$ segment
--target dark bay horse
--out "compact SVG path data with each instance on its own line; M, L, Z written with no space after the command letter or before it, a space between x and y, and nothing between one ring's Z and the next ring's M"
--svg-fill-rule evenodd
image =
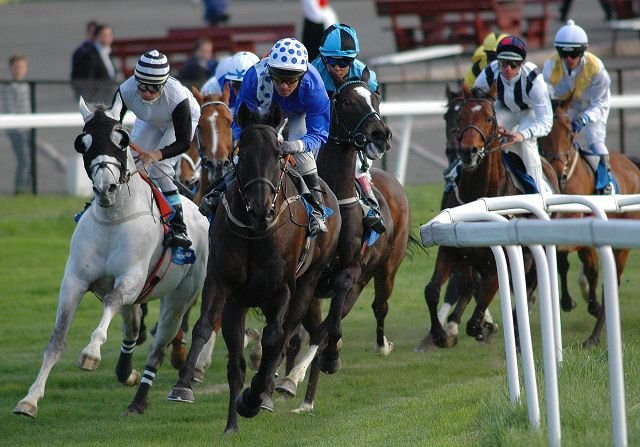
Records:
M123 319L123 340L120 355L115 369L118 380L127 385L139 384L137 393L127 411L137 413L143 411L149 389L162 362L166 346L176 333L186 309L193 304L204 280L208 250L207 221L194 204L184 201L184 216L196 255L192 262L174 263L171 249L165 249L162 217L150 186L137 169L130 149L128 135L121 127L119 121L122 104L119 95L110 109L100 106L90 109L81 97L80 110L85 122L83 133L76 138L75 148L83 157L85 168L92 182L95 199L80 219L71 240L70 251L60 289L55 327L46 348L41 369L27 396L18 403L13 412L36 417L38 401L44 396L45 385L50 372L63 353L66 337L80 302L88 291L93 293L103 302L103 315L78 363L82 369L93 371L97 369L101 361L101 347L107 340L108 328L114 316L120 311ZM160 298L160 316L156 335L150 348L142 381L139 373L132 368L132 356L140 331L141 303L152 298ZM155 286L148 286L155 280Z
M590 195L595 192L595 175L589 163L579 154L576 141L577 135L572 131L571 120L567 112L572 98L562 101L554 101L554 120L552 130L546 137L539 139L540 150L552 166L557 176L561 192L565 194ZM569 269L568 252L576 249L582 263L581 288L588 305L588 312L596 318L596 324L589 338L584 342L584 346L593 346L598 344L605 319L604 308L598 301L597 290L599 271L599 262L596 250L592 247L558 247L558 266L561 290L561 308L566 311L572 310L576 305L568 290L567 275ZM640 170L636 164L624 155L616 152L610 152L611 171L617 180L619 194L640 194ZM614 249L619 283L629 255L629 249ZM639 211L621 214L611 214L610 218L627 218L636 219L640 218ZM560 217L580 217L575 215L564 214Z
M283 121L280 107L275 105L268 116L263 117L251 112L244 105L239 109L237 119L242 131L239 143L239 160L235 166L236 176L226 192L210 226L210 251L202 297L201 313L192 333L192 344L185 364L180 371L180 378L169 396L170 400L192 402L194 398L191 386L196 358L213 331L215 321L222 319L222 331L228 350L227 374L230 391L226 432L238 432L237 416L253 417L261 410L263 394L273 391L275 372L283 357L285 348L293 331L299 326L311 303L318 278L331 261L336 249L341 226L340 211L334 194L328 188L324 203L336 213L326 221L329 231L311 239L307 237L308 215L295 181L289 173L289 157L282 156L278 133ZM252 307L260 308L266 320L262 338L262 359L249 387L242 392L246 369L243 351L246 312ZM336 319L330 312L328 317L331 322Z
M337 89L332 101L332 118L329 140L319 153L317 160L318 172L338 198L342 217L342 228L336 256L329 272L325 273L319 282L316 292L317 297L333 296L332 306L342 302L341 319L350 312L365 286L374 278L375 294L372 307L376 322L376 352L386 355L391 352L393 345L385 336L384 325L397 271L405 255L410 233L410 216L408 199L403 187L392 175L377 169L371 170L375 192L387 229L374 244L368 246L365 242L367 233L363 223L363 210L359 203L355 182L356 158L360 157L368 163L379 158L390 149L391 132L379 115L380 97L368 89L368 70L360 80L342 81L335 78ZM312 409L320 370L331 374L340 368L338 345L342 335L341 330L336 332L318 330L318 336L311 335L310 344L312 353L305 356L306 362L297 366L278 387L279 391L295 395L298 383L302 380L308 363L312 361L308 388L300 411ZM313 328L320 320L320 300L316 300L305 322L314 321ZM314 357L313 349L319 349L320 357Z
M473 201L479 198L521 194L512 181L502 161L502 149L494 105L496 90L495 84L489 92L478 89L469 90L466 86L462 87L464 99L458 112L458 149L462 167L455 194L450 194L443 199L443 206L455 206ZM437 347L453 347L457 341L457 330L450 333L445 330L438 316L438 305L441 288L455 270L465 275L461 282L466 288L459 295L467 297L467 301L457 304L455 318L460 318L474 287L473 275L478 274L481 280L476 283L476 307L466 326L466 333L482 342L494 328L484 325L484 313L498 289L498 280L495 261L490 249L484 248L461 248L439 246L433 275L425 288L425 299L430 313L431 327L429 338ZM557 186L551 167L543 162L543 170L553 186ZM529 278L536 271L529 270Z

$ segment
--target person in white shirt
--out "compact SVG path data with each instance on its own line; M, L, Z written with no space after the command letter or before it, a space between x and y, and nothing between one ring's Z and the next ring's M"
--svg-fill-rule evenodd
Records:
M610 172L609 152L606 146L606 127L609 113L610 91L610 77L602 61L588 50L588 37L584 30L570 19L556 34L554 43L557 53L544 63L543 73L551 97L563 100L572 97L568 113L572 120L572 131L577 132L583 131L590 154L586 157L595 171L601 163ZM610 180L605 187L597 190L598 194L611 194L613 189Z
M120 85L116 94L121 97L123 105L121 119L128 109L135 113L136 119L130 139L144 152L138 157L147 167L150 178L162 191L175 212L170 224L173 234L168 244L187 248L191 245L183 219L181 200L177 187L173 181L174 175L175 157L187 151L193 138L200 115L200 107L190 90L185 87L176 79L169 76L170 68L167 57L155 49L142 54L137 63L134 74Z
M526 62L527 48L523 40L515 36L509 35L499 42L496 51L497 60L490 63L479 75L473 86L488 89L496 82L498 94L495 105L496 117L499 127L499 133L515 142L505 150L516 153L523 162L527 173L535 182L538 192L543 192L543 173L536 139L549 134L553 123L553 112L545 81L537 66L531 62Z

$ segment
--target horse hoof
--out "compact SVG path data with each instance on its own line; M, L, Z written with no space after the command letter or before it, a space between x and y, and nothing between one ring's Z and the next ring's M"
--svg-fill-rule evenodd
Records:
M130 404L127 409L123 412L122 416L128 417L129 416L134 416L141 415L144 413L144 409L139 407L139 406L134 404Z
M381 355L383 356L387 356L393 351L394 347L394 343L390 341L389 342L385 336L384 338L384 342L382 346L380 346L376 345L375 350L376 353Z
M486 330L488 334L494 334L498 332L499 327L497 323L493 322L484 322L483 325L484 329Z
M573 309L577 307L577 304L575 300L571 299L569 300L561 300L561 307L564 312L569 312L573 310Z
M263 410L270 412L274 412L274 404L272 398L269 394L265 393L261 393L261 404L260 408Z
M189 403L194 403L195 400L193 391L191 388L181 387L176 387L174 386L171 391L167 398L169 401Z
M321 371L326 374L335 374L340 370L341 366L341 361L339 355L337 355L333 358L329 358L325 355L321 355L319 359L319 366Z
M38 411L37 406L23 400L19 402L13 410L14 414L27 416L32 418L36 418Z
M101 359L93 357L83 353L77 363L77 366L82 369L88 371L96 371L99 367Z
M246 388L243 392L238 395L235 402L236 408L237 413L241 416L247 418L252 418L256 416L259 412L261 408L261 402L255 406L251 406L246 403L251 392L250 388Z
M293 413L300 414L311 412L313 410L314 406L313 402L309 403L305 401L296 409L292 410Z
M280 382L280 383L276 385L276 391L291 397L295 397L297 392L297 386L294 381L286 377Z
M132 370L129 376L125 382L123 382L123 385L128 386L135 386L139 384L140 382L141 377L139 372L136 369Z
M457 345L458 337L456 336L448 336L445 341L442 347L443 348L452 348L456 346Z
M597 338L591 337L581 344L584 349L591 349L596 347L599 345L599 341Z

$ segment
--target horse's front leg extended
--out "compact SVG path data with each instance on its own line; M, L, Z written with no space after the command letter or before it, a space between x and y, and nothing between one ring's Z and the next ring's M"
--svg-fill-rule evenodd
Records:
M430 314L431 326L430 332L421 342L416 349L418 351L425 351L428 347L432 343L439 347L452 347L453 345L448 343L447 335L438 317L438 305L442 284L448 280L454 265L454 261L450 255L450 249L443 247L439 247L434 271L430 281L426 286L424 290L425 300Z
M241 390L244 384L246 369L246 363L243 352L243 348L245 321L247 309L228 303L224 308L222 319L222 332L228 352L227 373L227 378L229 386L229 399L227 425L226 424L225 433L229 433L238 432L238 413L250 408L254 416L257 414L260 408L260 401L258 396L257 403L254 401L248 403L242 400ZM242 401L245 406L238 410L238 401Z
M566 251L557 251L557 265L560 283L561 292L560 303L562 310L566 312L573 310L576 306L576 301L572 298L568 289L568 273L570 266L568 258L569 253Z
M36 379L30 388L28 393L16 406L13 411L17 414L21 414L36 418L38 410L38 402L44 395L46 382L52 369L62 356L65 346L65 339L73 321L79 304L89 285L75 278L65 277L62 283L59 296L55 326L53 332L45 349L43 361L39 372Z
M260 411L264 392L269 398L273 389L273 382L276 371L284 355L285 337L285 331L287 336L292 332L293 328L285 329L285 319L289 310L291 292L287 284L272 293L268 306L262 307L267 323L263 330L263 334L261 339L263 354L260 365L249 386L236 401L236 409L241 416L250 418L255 416ZM239 344L238 351L242 355L244 335L244 325L242 331L238 336Z
M123 305L133 303L137 297L144 282L144 275L134 275L134 276L117 279L113 290L105 295L103 299L103 314L99 324L92 333L90 343L82 350L78 365L81 369L92 371L96 370L100 366L101 356L100 349L107 339L108 328L115 314L118 313Z

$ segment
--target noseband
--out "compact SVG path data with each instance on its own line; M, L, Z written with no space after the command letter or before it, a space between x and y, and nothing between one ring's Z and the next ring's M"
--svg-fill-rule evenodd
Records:
M497 141L499 141L497 120L494 106L491 100L481 98L469 98L464 100L462 108L466 107L467 103L485 103L489 105L491 109L492 117L491 115L492 126L490 135L488 136L477 126L473 124L466 125L459 133L458 138L459 148L464 134L469 130L473 130L479 134L483 141L483 146L478 153L478 156L481 161L486 156L489 151L487 148Z
M359 80L352 81L348 81L338 87L331 101L331 111L332 121L329 138L339 144L352 144L361 150L367 146L371 141L369 137L364 133L360 131L365 122L372 116L382 122L382 119L378 112L372 110L364 114L351 130L345 125L345 121L340 114L336 105L337 100L347 86L354 85L360 85L369 89L367 82ZM341 129L342 136L338 135L334 132L335 128L334 124L339 125Z

